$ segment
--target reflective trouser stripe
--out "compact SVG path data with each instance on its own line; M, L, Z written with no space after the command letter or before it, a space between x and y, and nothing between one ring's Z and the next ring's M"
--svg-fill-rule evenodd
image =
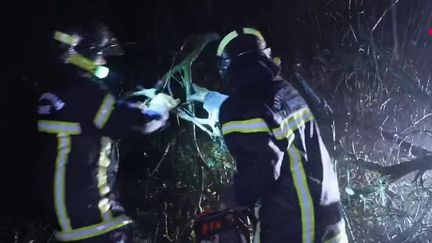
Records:
M258 220L256 227L254 235L254 238L253 243L261 243L261 237L260 239L261 231L261 224Z
M101 106L100 106L96 115L94 119L93 120L94 125L98 128L100 129L104 127L114 107L115 99L112 95L108 94L107 94L102 102Z
M281 140L290 136L298 129L302 126L303 126L308 122L313 120L314 118L312 113L307 107L296 112L292 115L281 122L280 127L273 129L273 133L277 140Z
M302 243L310 243L314 242L315 234L315 222L314 207L312 199L306 178L306 175L303 167L302 160L302 156L297 148L293 144L288 150L290 161L290 169L294 184L296 190L301 212L302 232Z
M254 208L254 213L255 217L257 220L257 224L255 230L253 239L253 243L261 243L261 237L260 239L261 233L261 225L259 216L259 212L261 207L260 201Z
M103 221L107 221L111 220L112 216L111 211L111 203L107 196L111 189L108 182L108 177L107 172L110 165L111 160L108 156L111 150L111 140L106 137L102 137L101 142L101 151L99 157L98 166L97 179L100 198L98 205L99 210Z
M57 232L55 234L56 239L60 241L73 241L85 239L101 235L114 230L122 227L132 222L127 216L123 215L118 217L114 218L109 221L105 221L99 224L89 226L72 230L67 231Z
M99 199L98 207L101 215L102 220L104 221L108 221L112 219L111 207L111 203L109 199L106 197Z
M65 190L65 184L66 168L70 151L71 151L71 139L70 135L76 135L81 133L81 127L79 123L71 122L60 121L50 120L38 120L38 131L53 134L57 134L57 153L55 165L54 184L53 194L54 202L54 207L58 222L61 229L66 231L72 229L69 217L66 209Z
M57 216L58 222L62 230L71 230L70 220L69 220L65 204L65 175L68 158L71 148L71 141L70 137L64 134L57 134L58 142L58 148L56 162L55 166L54 189L54 197L55 211Z

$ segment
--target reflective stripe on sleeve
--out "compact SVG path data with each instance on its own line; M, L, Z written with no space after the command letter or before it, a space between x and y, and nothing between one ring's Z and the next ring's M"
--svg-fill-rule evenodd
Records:
M98 111L93 121L94 125L98 128L100 129L104 127L108 119L109 118L114 107L115 99L111 94L107 94L102 102L101 106L100 106Z
M223 135L226 135L232 133L247 133L266 132L270 132L270 130L265 121L261 118L256 118L252 119L237 121L233 121L225 123L222 126L222 131Z
M38 123L38 131L48 133L55 134L59 134L59 133L71 135L76 135L81 133L81 128L80 123L49 120L39 120Z
M308 122L314 120L314 117L312 113L307 107L296 112L292 115L281 122L280 127L273 129L273 133L277 140L281 140L290 136L298 129L302 126L303 126Z

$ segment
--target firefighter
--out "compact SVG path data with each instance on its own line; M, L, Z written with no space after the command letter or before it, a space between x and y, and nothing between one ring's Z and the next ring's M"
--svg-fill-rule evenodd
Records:
M280 67L272 60L270 51L261 33L253 28L243 28L231 32L222 39L217 50L218 66L222 79L226 83L229 96L194 85L195 93L189 100L204 102L203 106L213 117L217 117L221 126L221 132L228 148L236 163L236 172L233 185L228 187L221 196L227 207L249 206L255 209L257 218L254 241L268 243L300 242L304 243L321 242L347 242L344 220L341 213L338 183L329 154L322 140L316 120L305 100L293 86L279 75Z
M68 241L112 243L129 242L128 224L132 222L125 214L112 190L117 166L112 159L112 139L139 134L147 134L162 130L169 116L168 112L180 102L163 93L159 93L145 106L116 99L103 84L102 80L109 75L109 68L105 66L105 57L111 55L119 55L123 52L116 39L105 24L95 21L77 25L69 29L57 29L54 33L51 54L51 79L44 84L44 91L39 98L38 107L38 129L43 140L42 174L39 178L50 209L56 219L56 230L54 234L57 241L64 242Z

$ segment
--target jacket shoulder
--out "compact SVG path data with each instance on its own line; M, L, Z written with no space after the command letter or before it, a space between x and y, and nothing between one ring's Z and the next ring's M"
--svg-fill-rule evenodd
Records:
M262 100L245 99L235 96L231 96L222 103L219 116L221 124L232 121L236 121L247 120L256 118L263 117L263 115L265 104Z
M96 113L104 99L109 93L106 89L96 84L89 82L84 82L68 89L51 91L42 93L39 98L37 111L40 119L68 121L81 122L85 122L91 119Z
M297 111L308 107L307 103L297 90L287 81L284 81L277 84L274 90L273 95L273 102L272 107L275 112L283 111L288 116L293 113Z

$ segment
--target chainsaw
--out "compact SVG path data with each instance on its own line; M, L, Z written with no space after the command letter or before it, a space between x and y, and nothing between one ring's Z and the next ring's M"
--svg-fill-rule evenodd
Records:
M194 223L194 230L196 237L196 243L251 243L252 241L253 229L248 210L225 209L225 210L213 212L206 211L198 216Z

